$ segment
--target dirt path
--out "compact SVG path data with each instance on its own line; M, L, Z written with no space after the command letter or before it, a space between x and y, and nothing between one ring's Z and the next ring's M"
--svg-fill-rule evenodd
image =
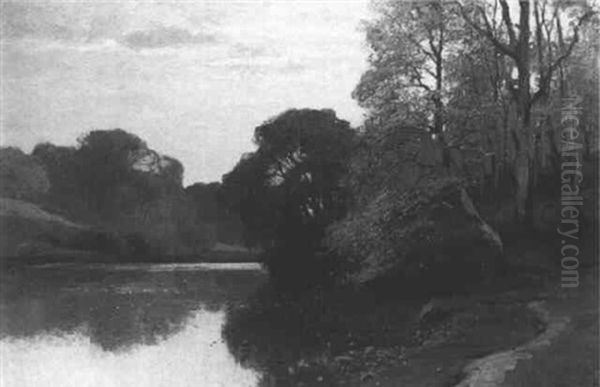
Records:
M546 325L545 330L529 342L511 350L495 353L469 363L464 370L466 377L455 387L505 387L598 386L598 292L596 272L589 270L578 289L558 289L544 300L530 303L530 307L539 315Z
M490 302L492 315L490 321L480 321L462 332L462 339L454 338L408 356L395 362L393 366L366 378L356 379L345 385L382 387L391 386L415 387L419 386L438 387L446 386L467 387L547 387L560 386L577 387L598 386L598 293L596 267L582 273L582 282L580 288L565 290L550 284L543 288L514 291L494 296L488 301L485 296L478 300L478 304ZM537 332L526 328L524 317L525 308L541 322ZM469 308L469 314L477 309Z
M548 300L547 304L550 314L554 316L569 316L570 322L566 329L547 346L537 348L531 352L531 357L518 363L515 369L507 374L505 380L498 386L503 387L546 387L599 386L599 371L600 367L599 344L599 313L598 272L596 267L589 270L579 288L558 291L557 297Z

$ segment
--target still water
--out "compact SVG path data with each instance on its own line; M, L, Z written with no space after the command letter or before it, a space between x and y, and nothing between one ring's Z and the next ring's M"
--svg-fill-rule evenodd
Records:
M227 386L257 386L260 376L257 371L243 367L235 361L221 337L221 328L227 317L227 308L242 304L266 277L256 264L176 264L140 265L51 265L31 268L12 276L4 276L0 301L0 385L9 387L30 386L93 387L116 386L192 386L197 387Z

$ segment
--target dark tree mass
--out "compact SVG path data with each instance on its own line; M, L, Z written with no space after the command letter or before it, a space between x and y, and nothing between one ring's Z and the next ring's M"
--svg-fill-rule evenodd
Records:
M348 122L338 119L332 110L288 110L256 128L254 138L257 148L255 152L244 155L233 171L224 176L222 189L225 200L233 210L239 213L246 230L246 243L259 245L265 252L265 260L274 277L285 283L312 281L329 274L331 264L324 254L324 233L327 226L344 215L349 205L349 192L342 182L347 171L349 158L355 147L356 133L350 127Z

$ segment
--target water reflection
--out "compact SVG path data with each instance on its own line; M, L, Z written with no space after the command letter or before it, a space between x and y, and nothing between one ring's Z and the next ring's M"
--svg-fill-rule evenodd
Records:
M2 284L0 319L2 374L1 385L20 386L42 386L51 385L72 386L253 386L257 384L258 374L236 363L221 338L221 327L224 322L226 305L239 304L265 279L262 272L241 267L215 270L205 267L200 268L152 265L148 267L52 267L27 269Z

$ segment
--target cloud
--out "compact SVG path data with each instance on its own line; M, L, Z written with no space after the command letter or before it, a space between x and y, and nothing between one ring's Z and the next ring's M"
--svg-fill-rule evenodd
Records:
M2 31L0 53L3 59L2 110L0 121L0 142L30 150L38 142L49 141L70 145L81 132L99 127L122 127L141 136L162 153L174 155L186 165L186 182L215 180L233 167L242 153L253 149L252 132L263 120L291 107L333 107L339 115L359 125L363 112L349 96L361 75L366 55L363 48L364 36L356 27L368 8L357 0L287 1L175 1L19 0L12 3L0 0Z
M216 36L208 33L193 33L187 30L175 27L162 27L152 28L154 29L133 31L123 35L120 41L125 45L133 49L149 49L175 46L203 44L216 42Z
M217 26L212 10L205 10L201 7L194 9L187 7L176 7L170 4L152 3L145 5L132 2L71 2L45 0L37 2L0 2L0 16L2 31L1 41L8 43L26 41L30 44L32 40L45 44L54 44L79 47L102 44L108 41L115 41L122 45L135 50L214 43L217 39L212 29ZM206 28L211 28L207 33Z
M76 38L84 32L79 24L74 22L66 15L60 12L60 6L48 5L44 6L33 3L24 3L2 2L1 6L3 39L40 38L46 38L56 40L71 40Z

